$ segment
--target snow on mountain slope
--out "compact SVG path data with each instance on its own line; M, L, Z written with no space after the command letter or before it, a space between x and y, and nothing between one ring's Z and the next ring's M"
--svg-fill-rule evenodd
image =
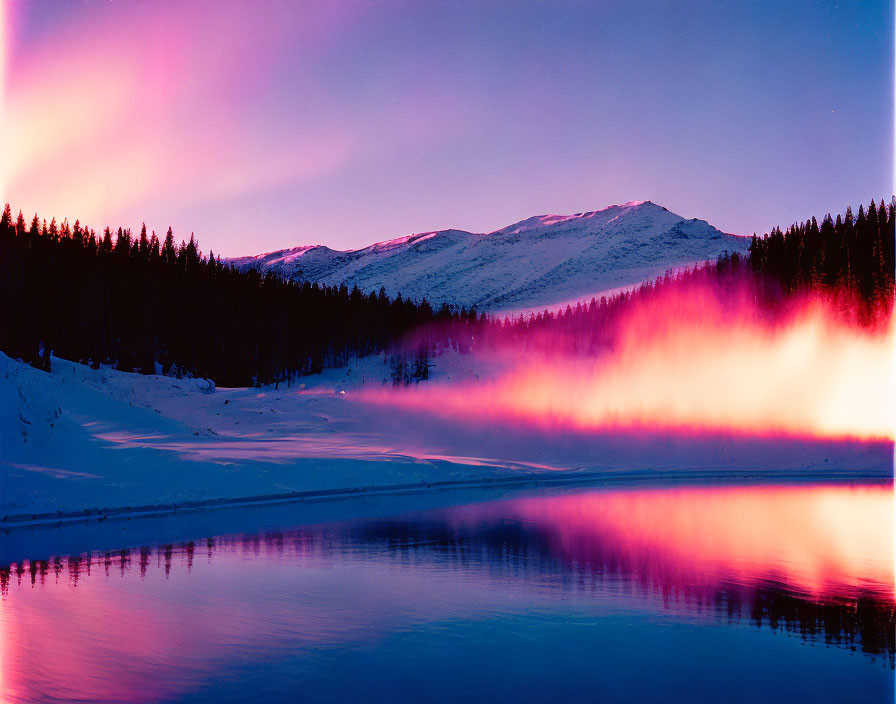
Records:
M230 260L236 267L275 271L285 276L334 285L357 286L364 291L386 290L392 297L400 292L404 297L426 298L437 306L447 302L483 310L504 311L551 305L652 279L670 268L716 258L723 250L745 252L749 239L723 233L700 219L687 220L650 201L636 201L570 216L538 215L488 234L475 234L457 229L411 235L349 251L337 251L324 246L307 246Z

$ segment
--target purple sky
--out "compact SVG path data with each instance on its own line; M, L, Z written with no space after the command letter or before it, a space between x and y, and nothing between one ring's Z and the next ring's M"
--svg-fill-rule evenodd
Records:
M578 212L636 199L651 199L682 215L706 219L726 231L747 234L892 194L893 110L893 8L888 2L498 2L157 2L129 3L4 0L6 49L0 190L15 210L102 225L174 229L179 238L194 230L204 249L233 256L316 242L343 249L415 232L451 227L487 232L535 214Z

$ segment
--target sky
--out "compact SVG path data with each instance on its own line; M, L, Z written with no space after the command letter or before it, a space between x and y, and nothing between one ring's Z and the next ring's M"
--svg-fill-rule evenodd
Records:
M893 194L893 8L890 2L767 1L715 2L604 1L306 2L271 1L149 2L1 0L0 95L0 198L26 214L81 221L93 227L173 228L179 240L194 231L203 249L233 257L310 243L350 249L408 234L452 227L485 233L536 214L581 212L633 200L652 200L685 217L703 218L728 233L751 234Z

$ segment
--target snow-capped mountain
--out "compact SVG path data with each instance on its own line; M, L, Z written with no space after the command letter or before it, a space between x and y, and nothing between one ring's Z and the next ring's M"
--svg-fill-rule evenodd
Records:
M454 229L423 233L378 243L359 250L339 251L323 246L307 246L230 260L236 267L275 271L285 276L334 285L357 286L365 292L384 288L391 295L427 299L437 307L445 302L492 311L505 311L555 305L650 279L671 268L715 258L724 251L745 252L750 240L721 232L701 219L686 220L651 201L638 201L569 216L539 215L484 235Z

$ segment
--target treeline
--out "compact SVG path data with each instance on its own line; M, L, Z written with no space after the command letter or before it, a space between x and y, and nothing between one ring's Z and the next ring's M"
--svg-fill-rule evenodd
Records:
M97 234L82 225L41 221L36 214L28 226L20 212L14 221L8 204L0 220L0 352L49 370L51 355L91 365L110 365L124 371L209 377L220 385L248 385L277 382L347 364L348 359L392 350L410 331L424 327L430 331L416 350L419 357L440 346L468 347L476 313L447 307L435 312L426 301L390 300L384 292L365 294L356 289L288 281L276 275L237 270L215 258L213 252L204 257L193 237L176 245L171 228L162 241L143 227L136 238L126 228Z
M666 323L673 325L685 310L705 314L710 313L724 317L742 313L745 296L757 294L761 290L749 285L753 275L748 258L736 253L725 253L715 262L700 263L692 267L668 272L655 280L645 282L630 290L569 305L563 310L548 310L523 316L489 320L479 326L475 339L481 347L493 346L538 352L549 356L556 355L593 356L612 348L620 341L620 332L639 312L648 311L653 322L667 313ZM780 302L781 295L766 298L766 304L770 310ZM773 288L767 287L764 295L771 294Z
M840 303L843 315L859 325L875 325L891 318L894 299L894 235L896 199L888 206L873 203L819 223L814 219L752 239L748 256L725 254L716 261L673 272L633 290L569 306L563 311L502 318L445 306L435 312L426 300L389 299L384 292L365 294L358 290L285 280L276 274L237 270L200 250L193 237L176 245L171 228L162 241L144 227L136 238L127 229L97 233L80 225L42 221L35 215L28 226L21 213L14 221L8 204L0 218L0 294L5 304L0 309L0 351L48 370L51 355L93 365L108 364L125 371L209 377L222 386L272 383L346 364L351 358L386 352L390 355L394 385L428 379L430 356L445 347L465 352L500 344L565 354L596 354L616 344L620 325L638 309L678 295L684 302L697 285L723 309L740 304L745 289L757 308L773 316L783 303L805 293L820 293Z
M857 217L848 207L844 216L838 214L835 221L829 213L819 225L815 217L808 221L791 225L784 233L779 227L761 237L753 236L750 248L750 263L753 270L780 285L788 293L803 291L823 291L844 294L866 306L864 314L873 319L888 318L892 312L894 292L894 224L896 220L896 197L887 208L882 199L878 205L872 200L867 209L860 205Z
M784 233L779 227L761 237L753 236L748 256L727 252L714 261L674 271L634 289L578 303L559 311L545 311L524 316L492 319L481 325L476 337L480 345L499 344L564 354L595 354L616 344L620 321L630 318L637 307L648 307L677 296L687 308L697 294L711 298L716 309L736 314L747 298L756 311L771 319L787 308L789 303L802 296L817 294L823 296L847 322L868 328L890 321L894 303L894 225L896 221L896 198L887 206L872 201L866 210L862 205L854 218L851 207L834 219L829 213L818 226L816 218L790 226Z

